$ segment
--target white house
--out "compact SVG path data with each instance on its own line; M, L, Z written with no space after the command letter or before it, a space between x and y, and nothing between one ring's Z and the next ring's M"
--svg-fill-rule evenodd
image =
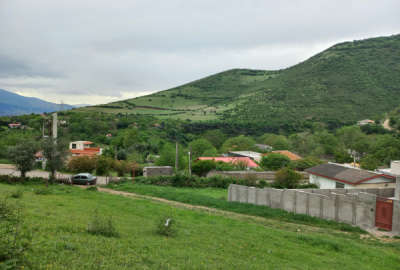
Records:
M101 155L103 149L99 147L92 147L90 146L94 143L93 142L87 141L75 141L70 143L69 149L72 156L90 156Z
M358 188L396 187L396 179L394 176L378 172L375 172L344 166L340 164L330 163L326 164L322 164L305 170L309 175L309 182L318 185L320 189L328 189L343 188L347 189Z

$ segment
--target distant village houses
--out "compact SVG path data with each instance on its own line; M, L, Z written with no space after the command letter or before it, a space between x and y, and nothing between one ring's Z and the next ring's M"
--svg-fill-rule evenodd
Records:
M361 120L357 122L357 125L362 126L370 124L375 124L375 121L368 119L363 119L365 120Z
M70 143L69 150L73 157L74 156L92 156L101 155L103 150L102 148L98 147L92 147L93 143L94 142L88 141L75 141Z

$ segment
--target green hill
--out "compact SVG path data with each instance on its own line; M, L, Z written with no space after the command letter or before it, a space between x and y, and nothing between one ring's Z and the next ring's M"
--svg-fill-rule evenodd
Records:
M100 110L108 112L116 112L146 114L162 118L169 118L197 120L221 120L230 122L255 123L279 127L287 125L301 125L307 122L321 122L331 124L354 122L361 119L379 117L384 113L394 109L400 101L400 35L388 36L338 44L297 65L283 70L273 71L238 69L229 70L178 87L142 97L86 108L84 110Z

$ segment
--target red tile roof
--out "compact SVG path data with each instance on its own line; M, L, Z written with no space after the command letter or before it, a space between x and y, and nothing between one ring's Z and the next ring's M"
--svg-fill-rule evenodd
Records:
M85 148L84 150L74 149L70 149L70 151L73 155L80 156L92 156L99 155L100 153L100 148L98 147L93 147L91 148Z
M246 167L252 168L259 167L257 163L256 163L251 159L247 157L199 157L198 160L213 160L217 162L219 161L227 163L232 163L234 164L239 162L243 162L248 166Z

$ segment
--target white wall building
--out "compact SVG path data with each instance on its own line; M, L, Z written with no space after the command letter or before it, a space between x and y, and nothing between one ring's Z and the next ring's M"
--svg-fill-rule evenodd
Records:
M305 170L310 174L309 182L317 185L321 189L328 189L343 188L347 189L358 188L368 188L391 187L395 187L395 176L377 172L373 172L356 168L347 167L339 164L331 163L323 164Z

